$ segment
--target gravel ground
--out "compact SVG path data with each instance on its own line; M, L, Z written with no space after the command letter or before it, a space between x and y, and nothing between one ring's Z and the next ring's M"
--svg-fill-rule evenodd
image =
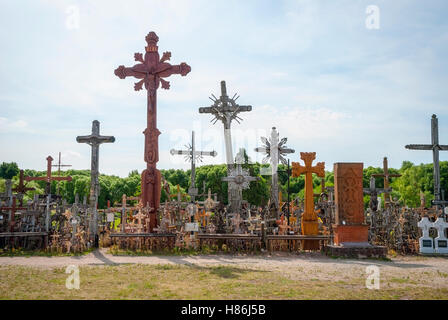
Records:
M370 259L333 259L317 253L307 253L295 255L289 254L257 255L258 256L248 255L243 256L229 255L168 256L115 256L107 253L107 249L101 249L83 256L45 257L36 256L28 257L0 257L0 266L16 265L45 268L63 267L70 265L86 266L99 265L142 264L154 265L159 264L171 264L209 266L233 266L241 268L245 268L275 271L288 275L291 279L308 279L312 278L322 280L346 280L357 277L366 277L366 266L373 265L378 266L382 277L390 279L408 279L419 282L423 281L427 284L431 284L438 287L448 287L448 257L440 257L409 256L393 258L389 261Z

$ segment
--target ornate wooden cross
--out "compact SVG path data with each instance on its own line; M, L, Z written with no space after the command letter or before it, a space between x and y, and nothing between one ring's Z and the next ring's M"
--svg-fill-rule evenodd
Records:
M54 159L50 156L46 157L47 163L47 173L46 177L25 177L25 181L46 181L47 185L46 186L46 193L50 195L51 188L50 190L51 185L51 181L71 181L72 177L71 176L61 177L56 177L52 176L51 172L52 166L52 162Z
M170 151L171 155L185 155L186 160L191 162L191 180L190 187L188 191L192 202L196 201L195 200L195 196L198 195L198 190L195 186L195 165L196 161L202 161L202 156L210 156L214 157L217 155L216 151L196 151L195 144L195 138L194 131L192 131L192 140L191 145L186 146L188 150L179 150L171 149Z
M386 188L388 189L382 188L376 188L375 183L375 177L372 175L370 179L370 183L369 188L363 188L364 193L369 195L370 197L369 206L372 211L377 211L378 207L378 200L377 196L382 193L387 194L391 192L393 190L390 188Z
M317 215L314 209L313 186L312 174L314 173L321 177L325 177L325 162L318 162L313 168L312 163L316 156L316 152L300 152L301 158L304 162L305 166L300 165L298 162L292 162L292 176L295 177L305 174L305 209L301 217L302 233L304 235L318 235L318 222ZM308 250L318 249L319 243L318 241L308 240L303 241L303 249Z
M401 174L390 174L388 170L388 162L387 157L384 157L383 162L383 173L381 174L372 174L372 177L384 177L384 192L383 190L385 202L384 205L386 209L389 204L390 202L390 192L392 191L390 187L389 186L389 178L394 177L401 177Z
M438 125L438 121L437 116L433 113L431 121L431 144L414 144L406 145L405 148L413 150L432 150L433 154L434 188L434 199L433 204L437 206L442 205L447 205L441 200L440 181L440 176L439 155L439 151L444 151L448 150L448 145L439 145Z
M59 152L58 157L58 164L52 165L54 167L58 167L58 176L60 176L61 168L62 167L70 167L73 165L69 165L61 164L61 152ZM57 195L59 195L59 183L57 186Z
M161 180L160 171L156 169L156 165L159 159L158 146L158 137L161 133L157 128L156 114L157 110L157 90L160 84L164 90L170 88L169 82L163 79L174 74L186 75L191 71L191 67L183 62L179 65L172 65L166 62L171 56L171 52L164 52L160 59L157 43L159 39L155 32L149 32L145 39L147 43L146 50L144 57L141 53L134 53L134 61L141 62L131 67L120 66L113 72L121 79L131 76L140 79L133 87L137 91L142 89L144 84L147 94L147 127L144 131L145 139L145 144L144 159L147 164L147 168L142 172L141 187L141 201L143 205L151 207L151 217L150 233L157 225L156 212L160 204Z

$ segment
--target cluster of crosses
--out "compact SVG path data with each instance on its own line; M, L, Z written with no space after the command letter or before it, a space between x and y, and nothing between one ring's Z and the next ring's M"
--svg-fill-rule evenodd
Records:
M132 77L138 79L134 86L135 91L146 90L147 119L146 128L143 132L145 138L143 158L147 168L141 173L141 195L139 199L139 212L136 217L141 225L143 220L147 221L147 233L159 230L157 214L160 204L162 178L157 166L159 159L158 137L161 133L157 127L157 91L160 86L164 89L170 89L170 83L165 79L174 74L185 76L191 71L191 67L184 62L174 66L168 62L171 58L171 52L164 52L160 58L157 44L159 39L155 32L149 32L145 39L147 44L144 55L136 52L133 57L137 63L131 67L120 66L114 70L115 75L121 79ZM305 175L305 184L304 209L301 216L302 235L318 235L318 219L314 199L312 174L322 177L322 194L326 193L325 184L325 162L319 162L313 165L316 156L316 152L301 152L300 157L304 163L292 162L292 167L286 156L296 151L286 146L287 138L280 139L276 128L272 126L270 138L261 137L262 146L254 149L264 155L263 163L269 163L269 167L260 174L271 175L271 184L269 210L274 214L273 221L277 221L279 212L284 203L279 197L278 176L279 162L287 166L288 184L287 223L281 218L282 228L290 224L290 215L289 178ZM228 96L225 81L221 81L221 93L219 98L212 94L210 98L214 104L207 107L200 107L198 111L202 114L211 114L213 125L219 120L223 123L227 171L227 177L221 179L228 183L229 214L239 221L242 208L242 191L250 187L250 183L259 179L250 175L248 170L243 167L246 162L244 149L240 149L235 159L233 153L231 126L233 121L241 123L240 113L252 111L252 105L241 105L237 103L238 95ZM98 247L98 197L100 192L99 181L99 146L104 143L114 143L114 136L100 136L100 123L96 119L92 123L92 131L89 135L76 137L76 142L91 145L91 181L89 203L91 217L89 229ZM383 162L383 173L371 175L369 188L359 188L349 183L345 185L343 190L335 188L336 200L343 199L346 195L358 199L364 193L370 196L370 209L375 212L378 208L378 195L384 194L386 208L391 203L389 179L401 175L389 173L386 156ZM431 144L417 144L407 145L406 149L419 150L432 150L434 169L434 200L432 204L439 208L448 204L441 196L439 160L439 151L448 150L448 146L439 144L437 116L433 115L431 122ZM195 134L193 130L190 144L183 150L171 150L171 155L183 155L191 164L191 179L188 191L191 203L195 203L198 191L195 185L195 175L196 163L206 156L216 157L216 151L201 151L196 149ZM57 165L52 164L53 159L50 155L47 159L47 175L43 177L24 177L21 171L19 185L13 190L21 194L31 190L23 182L37 180L47 181L47 206L51 199L50 181L70 181L71 177L52 176L51 168L56 165L59 170L66 165L61 164L60 157ZM11 204L0 207L0 211L9 211L10 232L14 232L15 214L18 210L24 210L22 202L18 206L16 197L11 197ZM426 231L421 240L421 248L432 248L441 252L446 244L446 239L440 234L435 247L429 240ZM346 170L343 165L335 166L335 170L340 167L340 171L349 176L348 181L359 181L358 165ZM423 220L419 224L425 231L431 223L442 231L446 226L440 219L435 222ZM313 240L305 240L304 249L316 249L317 242ZM46 233L50 232L50 211L47 207L45 222ZM384 188L375 188L375 178L384 178ZM122 221L125 221L126 199L121 209L116 209L122 212ZM204 203L210 208L213 201L210 196ZM181 195L179 189L177 196L180 202ZM122 232L125 232L125 222L122 226ZM345 224L345 219L339 229ZM139 227L140 233L143 228Z

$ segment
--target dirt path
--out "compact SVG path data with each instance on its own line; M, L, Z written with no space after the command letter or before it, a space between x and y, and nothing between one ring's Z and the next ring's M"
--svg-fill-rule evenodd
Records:
M70 265L86 266L103 265L142 264L152 265L161 264L196 265L201 266L214 266L221 265L276 271L289 275L295 279L304 276L308 278L313 275L320 279L333 279L338 278L343 279L364 274L367 266L372 265L378 266L382 274L389 275L393 277L407 277L411 275L415 279L431 274L438 274L448 282L448 258L442 257L427 257L415 256L395 258L391 261L371 260L333 259L317 253L313 254L288 255L286 254L251 256L217 255L185 256L115 256L107 253L107 249L101 249L84 256L56 257L0 257L0 265L17 265L48 268L63 267Z

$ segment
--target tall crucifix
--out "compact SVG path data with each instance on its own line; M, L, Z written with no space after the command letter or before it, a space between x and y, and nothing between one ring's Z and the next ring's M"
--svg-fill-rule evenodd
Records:
M116 140L114 136L100 136L100 123L97 119L92 122L92 134L85 136L77 136L75 140L79 143L86 143L91 146L91 177L90 198L89 196L91 212L93 213L92 222L93 235L95 236L95 244L97 244L98 230L97 219L98 221L97 212L97 205L99 193L99 148L100 144L105 143L112 143Z
M383 162L383 173L381 174L372 174L372 177L384 177L384 189L382 193L384 193L384 204L385 208L387 208L390 202L390 195L391 189L389 186L389 178L394 177L401 177L401 174L390 174L388 168L388 162L387 157L384 157Z
M210 156L214 157L217 155L216 151L196 151L195 144L195 135L193 130L192 133L192 138L191 145L185 147L189 150L179 150L171 149L170 152L173 155L185 155L185 159L191 162L191 180L190 187L188 191L192 202L196 201L195 200L195 196L198 195L198 190L195 186L195 167L196 161L202 161L202 156Z
M275 211L278 211L279 206L278 189L278 172L277 172L279 160L282 164L287 165L288 163L284 156L295 152L295 150L286 147L287 138L282 138L279 142L279 134L275 127L272 127L271 134L269 141L266 137L261 137L261 141L263 142L263 146L255 148L255 152L260 152L266 154L265 158L263 158L262 163L267 163L268 160L270 160L271 173L271 190L270 195L271 201L271 205L273 205Z
M312 174L314 173L321 177L325 177L325 162L318 162L315 167L311 165L316 156L316 152L300 152L301 158L304 162L305 166L300 165L298 162L292 162L292 176L295 177L305 174L305 209L302 215L301 225L302 227L302 235L318 235L318 222L317 215L314 209L313 186ZM307 250L314 250L319 249L319 242L315 240L304 240L302 249Z
M131 67L120 66L114 71L115 75L122 79L131 76L141 80L135 83L134 87L135 91L143 90L143 84L147 92L147 127L144 131L145 141L144 159L146 163L146 169L142 171L141 180L141 201L143 206L149 206L151 215L150 232L157 226L156 213L160 204L161 182L161 178L160 171L156 169L156 165L159 159L158 144L158 137L161 133L157 128L157 90L160 84L163 89L170 89L169 81L162 79L176 73L185 76L191 71L191 67L183 62L179 65L172 65L166 62L171 58L171 52L164 52L160 59L157 43L159 39L155 32L149 32L145 39L147 43L144 56L140 53L134 53L134 59L139 63Z
M71 165L69 165L61 164L61 152L59 152L58 157L58 164L52 165L54 167L58 167L58 176L60 176L61 168L62 167L71 167ZM59 195L59 183L57 186L57 195Z
M431 144L412 144L404 146L406 149L417 150L432 150L433 154L434 188L434 199L433 204L437 206L446 205L445 201L442 201L441 197L440 182L440 176L439 155L439 151L444 151L448 150L448 145L439 145L438 125L438 121L437 116L433 113L431 121Z
M199 113L210 113L215 117L210 121L214 124L220 119L224 126L224 137L226 153L227 171L228 175L230 175L230 171L234 166L234 161L231 134L231 123L233 119L239 123L243 120L237 115L241 112L248 112L252 110L252 106L248 105L237 105L236 100L240 97L235 94L231 99L227 94L226 85L225 81L221 81L221 95L219 99L212 94L212 97L208 97L214 102L210 107L203 107L199 108ZM241 200L236 189L228 188L228 195L229 202L230 204L233 200L235 204Z

